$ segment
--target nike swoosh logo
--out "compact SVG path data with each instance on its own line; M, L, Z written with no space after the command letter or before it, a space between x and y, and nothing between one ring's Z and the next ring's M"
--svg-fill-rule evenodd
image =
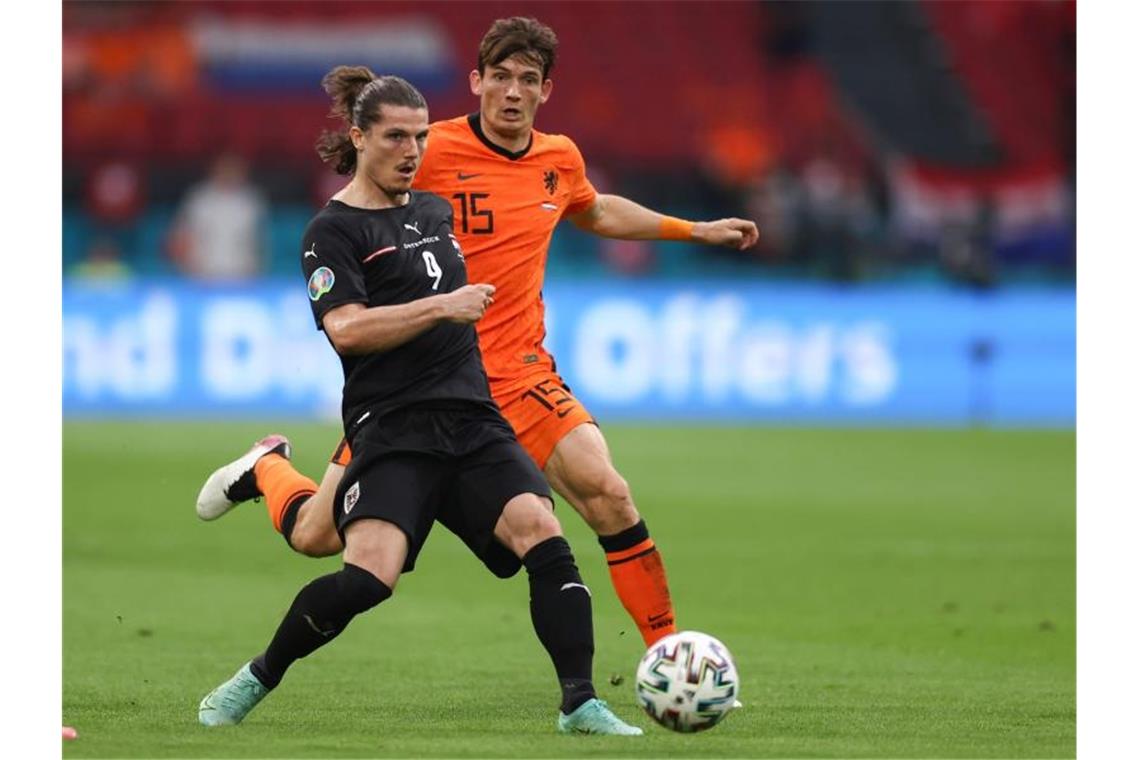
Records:
M566 583L561 586L560 591L564 591L573 588L580 588L586 591L588 595L592 597L592 595L588 587L583 584L577 583Z
M316 625L308 614L303 614L303 618L314 631L326 638L331 636L336 632L335 628L327 631L322 630Z
M312 248L312 249L304 251L304 257L316 257L317 255L315 252L315 243Z
M569 408L565 409L557 412L557 416L560 418L563 418L573 410Z
M481 176L481 173L464 174L463 172L458 172L457 177L459 181L465 181L469 179L474 178Z
M668 611L656 615L652 615L648 617L648 622L654 622L671 615L672 614Z

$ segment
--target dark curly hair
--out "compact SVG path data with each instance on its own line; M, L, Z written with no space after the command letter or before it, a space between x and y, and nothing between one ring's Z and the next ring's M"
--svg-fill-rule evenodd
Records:
M558 39L552 29L533 18L519 17L511 17L495 21L482 39L478 50L477 69L482 76L486 66L498 65L511 56L518 54L525 60L541 68L543 80L547 78L554 65Z

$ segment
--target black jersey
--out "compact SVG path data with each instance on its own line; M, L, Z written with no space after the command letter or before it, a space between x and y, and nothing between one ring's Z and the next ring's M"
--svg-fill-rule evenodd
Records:
M310 222L304 234L301 264L308 283L308 294L318 328L322 328L322 317L333 308L355 302L369 307L399 305L430 296L450 292L467 284L466 268L458 243L452 234L452 207L447 201L429 193L413 191L406 206L376 210L356 208L334 200L329 202ZM342 410L346 434L350 436L366 419L374 419L402 407L433 403L449 406L459 404L493 405L473 325L443 322L406 343L384 352L340 357L345 377Z

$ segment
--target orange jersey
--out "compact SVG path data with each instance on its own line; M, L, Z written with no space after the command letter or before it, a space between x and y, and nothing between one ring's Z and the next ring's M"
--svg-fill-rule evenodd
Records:
M477 114L431 124L426 151L413 186L441 196L454 206L454 232L465 256L469 283L490 283L496 287L495 302L476 326L485 367L495 395L524 382L532 375L552 371L553 361L542 345L545 334L542 291L547 254L554 228L564 215L580 213L591 206L598 195L586 177L584 160L574 143L565 136L533 132L529 149L513 154L488 142L482 135Z

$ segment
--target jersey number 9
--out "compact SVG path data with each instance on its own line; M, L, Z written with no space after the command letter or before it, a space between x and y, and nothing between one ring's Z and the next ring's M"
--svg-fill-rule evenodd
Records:
M443 274L442 270L432 252L428 250L423 250L422 255L428 277L435 278L431 289L437 290Z

